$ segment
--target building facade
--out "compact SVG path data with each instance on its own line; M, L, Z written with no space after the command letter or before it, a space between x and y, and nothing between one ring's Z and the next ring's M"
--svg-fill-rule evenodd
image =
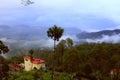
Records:
M41 59L33 58L32 58L29 56L24 56L24 61L25 67L25 71L29 71L35 69L39 69L37 70L41 69L45 69L46 68L45 65L45 61Z

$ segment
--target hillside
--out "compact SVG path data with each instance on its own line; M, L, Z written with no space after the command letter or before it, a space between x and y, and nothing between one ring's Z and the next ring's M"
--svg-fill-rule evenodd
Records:
M120 29L117 29L113 30L105 30L97 32L86 32L80 33L76 36L80 39L99 39L103 37L104 35L109 36L117 35L120 34Z

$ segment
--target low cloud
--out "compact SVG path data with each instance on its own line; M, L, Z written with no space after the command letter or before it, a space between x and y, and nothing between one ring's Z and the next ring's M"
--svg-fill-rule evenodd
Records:
M107 35L103 35L102 38L98 39L86 39L85 41L89 42L93 42L98 43L99 42L100 43L104 42L111 43L119 43L120 41L120 34L116 34L109 36Z

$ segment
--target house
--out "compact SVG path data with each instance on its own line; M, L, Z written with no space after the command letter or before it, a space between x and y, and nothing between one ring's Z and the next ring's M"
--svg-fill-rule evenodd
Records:
M25 71L29 71L35 69L46 69L45 65L45 61L41 59L36 58L32 58L29 56L24 56L24 61L25 67Z

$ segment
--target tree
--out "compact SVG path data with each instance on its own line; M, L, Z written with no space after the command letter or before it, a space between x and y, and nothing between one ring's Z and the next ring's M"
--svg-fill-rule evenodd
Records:
M66 39L67 45L67 47L70 48L73 46L73 40L69 38Z
M66 40L62 40L57 44L56 48L56 52L55 56L57 65L60 66L62 63L62 59L64 52L66 48Z
M32 60L33 57L33 53L35 52L31 49L30 51L29 49L29 53Z
M58 62L57 62L60 66L62 64L63 58L62 60L65 50L70 49L72 48L73 44L73 42L71 38L66 38L68 39L62 40L60 41L56 47L56 52L57 50L56 57L57 55L56 59L57 57L56 62L58 59Z
M0 54L4 54L8 52L9 50L8 46L6 46L0 39Z
M55 25L53 27L48 29L47 33L48 37L52 38L54 41L54 49L55 51L56 41L60 41L59 40L63 34L64 30L63 28L62 30L62 28Z
M56 41L60 41L59 40L63 34L64 30L63 28L62 30L62 28L55 25L53 27L49 28L47 32L47 36L53 39L54 41L54 55L55 53ZM54 71L52 68L52 80L53 80L53 73L54 75L53 71ZM53 62L52 67L53 68L55 66L53 64L55 63L53 61L55 60L51 61ZM54 57L53 58L54 60Z
M6 46L0 39L0 54L4 54L8 52L9 51L8 46ZM1 74L0 79L4 78L3 77L3 73L4 74L2 70L3 70L2 66L3 68L3 61L1 57L0 59L0 76Z

